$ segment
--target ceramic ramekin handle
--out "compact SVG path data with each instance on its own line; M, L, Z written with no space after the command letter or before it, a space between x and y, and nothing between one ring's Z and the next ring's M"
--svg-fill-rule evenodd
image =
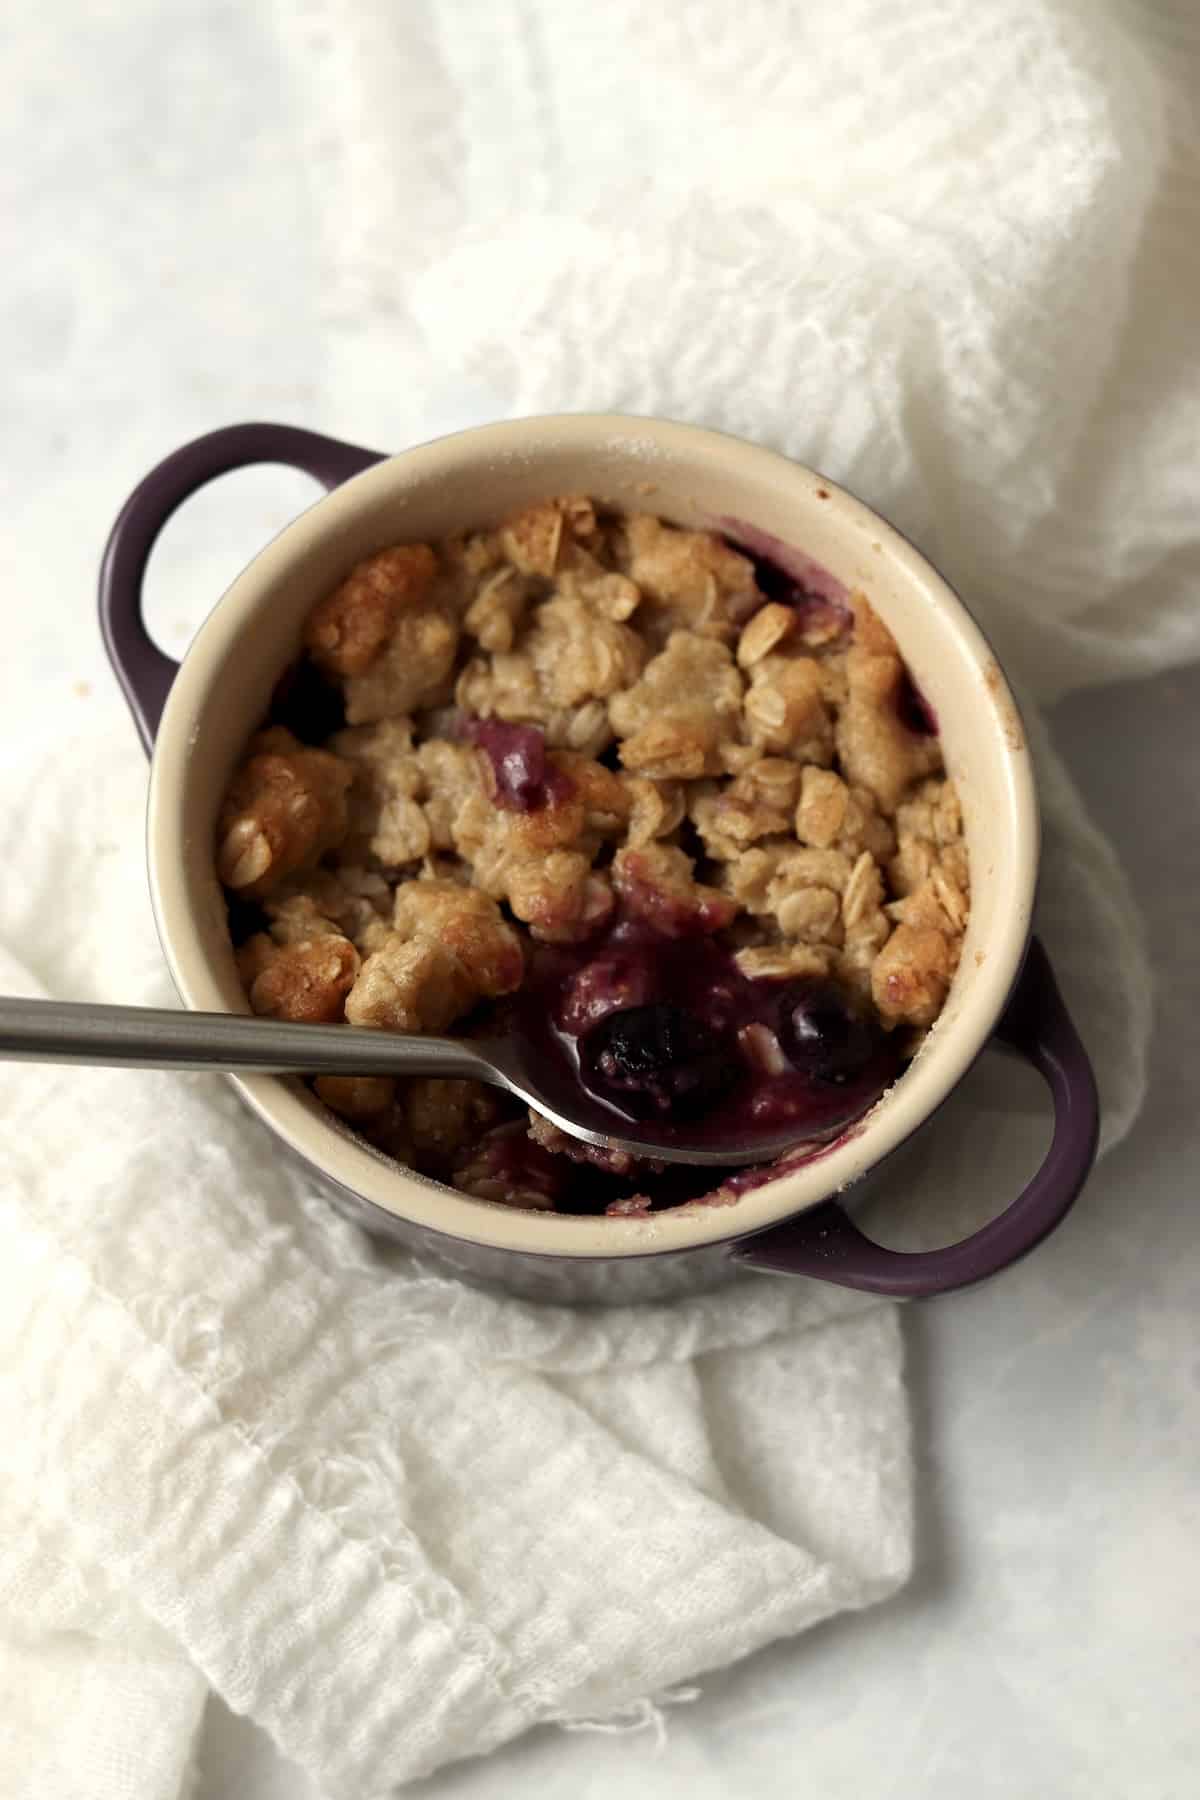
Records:
M892 1297L917 1299L956 1289L997 1273L1030 1251L1060 1223L1084 1184L1095 1157L1099 1118L1098 1097L1091 1064L1067 1011L1043 947L1034 939L995 1038L1027 1059L1047 1082L1054 1105L1054 1135L1043 1163L1019 1197L999 1216L958 1244L926 1252L901 1252L878 1245L865 1235L837 1202L827 1202L793 1220L741 1241L731 1254L743 1267L774 1273L799 1274Z
M206 483L237 468L266 463L286 464L309 474L329 490L382 459L382 454L295 427L266 423L250 423L216 430L181 447L156 466L133 491L115 522L106 547L99 582L100 623L105 646L147 753L152 749L157 728L178 664L158 649L147 632L142 613L142 589L148 559L160 530L179 505Z

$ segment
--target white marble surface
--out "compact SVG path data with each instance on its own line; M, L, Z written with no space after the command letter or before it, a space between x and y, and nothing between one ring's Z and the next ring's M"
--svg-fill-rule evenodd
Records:
M534 1783L545 1796L780 1796L854 1800L1053 1794L1061 1800L1189 1800L1200 1788L1200 1210L1197 1193L1200 970L1191 941L1200 881L1200 670L1069 701L1054 718L1058 739L1099 818L1125 852L1145 911L1161 1004L1150 1103L1134 1135L1098 1173L1071 1219L1033 1259L985 1288L908 1312L907 1325L921 1483L919 1564L910 1589L886 1607L835 1623L704 1683L700 1701L671 1712L668 1741L543 1732L480 1764L452 1770L413 1791L440 1796L502 1796ZM300 124L254 11L207 0L126 0L104 9L55 0L7 23L0 156L19 253L8 257L0 299L8 360L3 463L5 656L0 661L0 705L9 731L32 709L71 723L104 701L108 685L93 621L95 562L111 519L130 486L159 455L196 432L245 417L274 417L389 446L488 414L487 397L437 379L427 396L389 394L376 345L340 342L319 315L312 198L296 154ZM262 470L217 484L170 527L152 569L152 619L167 648L180 648L210 597L312 492L303 478ZM313 1800L312 1790L255 1729L212 1706L200 1750L197 1800Z

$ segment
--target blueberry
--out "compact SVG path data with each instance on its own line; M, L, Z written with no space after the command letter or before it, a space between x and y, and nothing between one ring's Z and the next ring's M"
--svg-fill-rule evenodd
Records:
M726 1034L715 1031L693 1013L675 1005L661 1003L630 1007L610 1014L584 1034L579 1043L581 1072L586 1085L612 1100L632 1117L679 1116L698 1111L727 1089L738 1076L739 1066Z
M562 803L574 794L574 785L564 772L548 761L544 734L536 727L489 719L467 721L464 735L487 754L494 772L496 804L509 810L527 812Z
M860 1076L879 1055L882 1039L881 1028L852 1007L845 996L830 984L809 982L790 985L780 997L778 1035L784 1053L796 1069L820 1081L841 1084Z

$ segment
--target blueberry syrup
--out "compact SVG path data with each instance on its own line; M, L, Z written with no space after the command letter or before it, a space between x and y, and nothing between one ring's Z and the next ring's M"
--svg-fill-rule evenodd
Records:
M895 1043L830 983L751 980L742 974L730 953L710 936L666 937L639 918L625 916L589 945L539 946L531 959L524 986L508 1005L507 1027L519 1034L546 1093L564 1112L620 1133L624 1121L652 1122L654 1135L667 1143L769 1142L794 1125L797 1143L825 1142L865 1112L900 1072ZM695 1196L721 1183L719 1172L682 1171ZM669 1183L670 1200L656 1175L654 1204L678 1204L677 1182Z
M730 545L753 563L756 584L766 600L793 606L803 624L824 628L832 636L848 630L853 623L848 591L842 582L819 563L772 535L735 518L721 520Z
M698 1198L709 1203L731 1204L741 1195L789 1175L822 1159L855 1135L860 1128L861 1119L853 1121L828 1138L806 1141L772 1163L743 1166L725 1175L718 1189L711 1190Z
M574 794L574 785L566 774L549 761L544 736L538 728L530 725L509 724L495 719L471 719L464 723L462 735L488 755L494 774L496 804L507 810L529 812L562 803Z
M795 616L794 629L827 641L832 641L845 635L852 628L853 616L848 606L842 601L807 589L801 582L769 559L754 554L741 545L734 545L753 563L756 586L767 601L789 606Z

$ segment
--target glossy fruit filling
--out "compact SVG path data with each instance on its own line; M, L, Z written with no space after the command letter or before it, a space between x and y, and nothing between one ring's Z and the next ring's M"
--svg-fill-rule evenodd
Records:
M510 1023L535 1050L539 1071L553 1072L553 1086L565 1099L572 1084L612 1111L614 1132L624 1120L651 1121L663 1142L696 1143L765 1140L794 1125L797 1141L828 1138L863 1113L895 1078L901 1064L895 1038L834 983L820 980L752 980L740 971L730 951L710 935L665 936L641 919L625 917L588 946L544 946L536 953L522 989L506 1009Z

